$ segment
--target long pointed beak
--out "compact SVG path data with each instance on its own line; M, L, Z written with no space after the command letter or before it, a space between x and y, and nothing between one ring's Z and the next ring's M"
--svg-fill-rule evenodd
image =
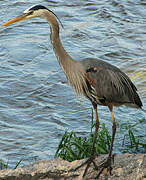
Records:
M16 22L24 20L26 16L24 13L23 15L21 15L15 18L10 20L0 26L6 26L10 24L12 24Z

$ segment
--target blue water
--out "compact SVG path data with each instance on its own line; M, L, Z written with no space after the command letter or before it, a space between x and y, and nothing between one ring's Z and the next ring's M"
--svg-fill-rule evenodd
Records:
M91 105L89 101L83 98L78 99L67 83L65 76L60 67L54 54L50 40L49 34L50 34L49 26L45 20L41 19L34 19L17 23L7 27L0 27L0 158L6 162L9 161L9 165L13 168L18 161L23 158L22 166L39 159L52 159L54 155L59 142L66 129L69 131L73 130L82 136L87 136L90 131L91 119ZM1 5L0 14L1 24L14 17L19 15L27 8L38 3L44 5L56 13L64 26L60 33L63 45L67 51L73 58L78 60L87 57L100 58L122 69L132 80L137 87L145 110L146 108L146 27L146 4L144 0L122 1L109 1L105 0L101 1L92 0L88 1L78 0L67 1L59 0L43 1L35 0L30 3L23 0L19 1L12 1L2 0ZM134 124L142 120L144 121L135 127L135 136L146 136L146 114L140 110L123 107L115 108L115 117L118 123L123 124ZM111 133L111 128L112 124L110 115L107 108L99 106L99 115L101 122L104 122ZM121 152L121 146L124 133L117 129L116 140L114 150L116 152ZM72 113L74 111L89 108L88 110Z

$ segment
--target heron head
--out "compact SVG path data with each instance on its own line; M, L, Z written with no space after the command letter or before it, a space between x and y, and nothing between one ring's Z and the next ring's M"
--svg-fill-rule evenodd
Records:
M3 24L2 25L2 26L6 26L10 24L12 24L19 21L30 19L36 17L43 17L45 11L49 11L47 8L41 5L34 5L36 6L32 6L24 11L23 14L15 18L10 20Z

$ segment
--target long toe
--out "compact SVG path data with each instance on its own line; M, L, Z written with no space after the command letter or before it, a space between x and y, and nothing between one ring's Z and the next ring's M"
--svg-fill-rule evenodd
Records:
M99 168L98 167L94 161L95 157L93 156L91 156L91 157L87 159L83 162L75 167L71 169L70 168L70 172L71 172L75 171L79 169L85 165L86 165L86 167L83 174L83 177L85 177L89 168L92 162L93 164L95 169Z
M86 179L89 179L94 177L94 179L98 179L99 178L101 174L105 174L106 173L107 175L107 172L111 174L112 170L112 165L114 161L112 160L114 160L114 156L110 157L108 157L101 162L101 158L100 161L97 156L93 156L83 161L79 164L75 165L73 168L69 170L69 172L73 172L75 171L81 175L83 173L82 177Z
M87 159L80 164L76 166L69 170L71 171L75 171L87 164L91 161L90 157L89 159Z
M110 157L109 157L104 161L97 167L99 171L97 175L96 174L96 178L100 178L99 177L102 173L104 170L104 169L108 169L107 170L110 174L111 176L112 168L112 162L114 162L114 156Z

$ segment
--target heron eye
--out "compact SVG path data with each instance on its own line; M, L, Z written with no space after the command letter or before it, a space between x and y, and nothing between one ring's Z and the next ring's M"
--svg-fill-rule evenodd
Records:
M33 13L33 11L31 11L26 14L28 15L32 15Z

